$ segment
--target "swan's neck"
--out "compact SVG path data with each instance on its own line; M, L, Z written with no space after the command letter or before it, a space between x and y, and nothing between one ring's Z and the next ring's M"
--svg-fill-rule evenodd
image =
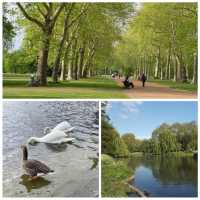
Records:
M28 158L28 152L27 147L24 147L23 150L23 160L27 160Z
M43 138L35 137L31 137L29 140L30 143L38 143L43 142Z
M35 137L34 136L34 140L37 142L43 142L43 138Z

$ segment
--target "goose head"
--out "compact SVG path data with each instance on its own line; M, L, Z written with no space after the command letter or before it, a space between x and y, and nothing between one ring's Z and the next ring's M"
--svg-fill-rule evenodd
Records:
M36 137L30 137L27 142L29 143L27 144L35 145L35 144L40 142L40 139Z

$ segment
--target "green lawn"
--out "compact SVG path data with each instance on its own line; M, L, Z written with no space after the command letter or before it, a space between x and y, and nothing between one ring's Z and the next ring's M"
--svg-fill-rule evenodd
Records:
M3 97L6 98L93 98L91 99L100 98L104 99L107 98L127 98L120 87L113 80L104 78L90 78L86 79L76 80L54 83L49 80L48 82L48 86L44 87L27 87L29 80L26 75L22 76L18 75L17 76L9 75L4 75L3 84Z
M150 80L149 82L157 83L168 86L173 89L183 90L190 91L197 91L197 85L192 84L188 83L175 82L167 80Z

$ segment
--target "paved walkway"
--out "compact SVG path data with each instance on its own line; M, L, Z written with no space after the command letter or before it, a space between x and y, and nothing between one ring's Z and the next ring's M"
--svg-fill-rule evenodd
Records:
M158 84L159 83L154 83L146 82L146 85L143 89L141 81L133 81L135 87L132 89L123 89L124 93L130 98L137 99L177 99L193 99L197 98L197 92L184 91L180 90L172 89L167 86ZM118 79L115 79L118 84L122 87L123 87L123 85L122 80Z

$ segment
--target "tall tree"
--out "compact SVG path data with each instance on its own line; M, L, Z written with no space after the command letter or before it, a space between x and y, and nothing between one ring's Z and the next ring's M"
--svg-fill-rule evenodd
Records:
M52 33L57 19L64 7L63 3L56 5L52 3L46 3L26 4L24 5L20 3L17 3L18 6L25 18L38 26L42 32L41 47L39 54L38 67L37 72L39 77L40 83L43 86L47 84L47 71L48 59L50 43ZM40 18L39 18L33 14L36 12L40 14Z

